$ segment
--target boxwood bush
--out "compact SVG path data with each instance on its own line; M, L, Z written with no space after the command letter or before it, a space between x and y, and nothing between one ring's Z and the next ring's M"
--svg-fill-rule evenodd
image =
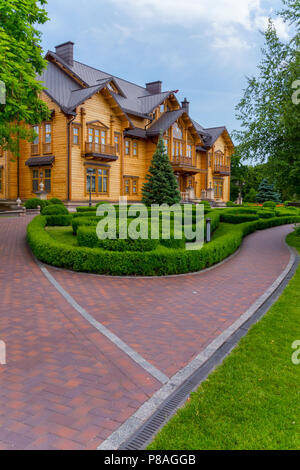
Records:
M272 201L266 201L265 203L264 201L263 208L267 208L274 209L276 208L276 203Z
M254 221L259 219L258 215L254 214L242 213L238 214L234 212L229 211L221 214L221 221L224 222L232 224L242 224L242 223Z
M45 229L47 221L45 216L37 216L28 224L27 235L28 242L35 256L41 261L54 266L80 271L99 274L122 275L141 275L146 276L176 274L199 271L221 261L236 251L242 242L243 237L259 229L263 229L280 225L300 222L300 216L278 217L270 219L261 219L234 226L227 226L224 236L218 237L210 243L204 245L202 249L194 251L163 249L147 252L123 252L105 251L98 248L90 248L66 245L53 239Z
M67 215L59 214L57 215L47 215L46 218L46 225L49 226L70 226L72 222L72 215Z
M100 240L97 235L95 228L83 226L78 228L77 237L78 245L93 248L98 247L110 251L137 251L141 252L154 250L158 245L160 240L153 240L149 239L147 240L139 239L135 240L129 239L121 240L123 239L113 239L115 240L108 239Z
M58 204L55 204L47 206L42 210L42 215L56 215L60 214L65 215L69 215L69 213L67 209L64 205Z
M257 214L259 217L260 218L265 219L272 218L276 216L275 212L271 211L263 210L259 211L258 210Z
M51 198L49 201L50 204L57 205L57 204L64 205L62 201L60 199L56 198Z
M27 200L24 205L26 209L30 210L33 209L37 209L38 206L40 206L41 210L48 205L49 205L49 201L45 200L42 200L38 198L31 198Z

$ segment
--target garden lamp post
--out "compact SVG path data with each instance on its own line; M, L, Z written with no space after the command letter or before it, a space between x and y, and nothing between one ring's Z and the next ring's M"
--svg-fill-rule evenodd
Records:
M206 221L207 226L206 227L207 234L206 235L206 240L208 244L211 240L211 219L209 218L207 218Z
M87 171L87 173L89 177L89 207L93 206L92 205L92 180L93 170L92 168L88 168Z

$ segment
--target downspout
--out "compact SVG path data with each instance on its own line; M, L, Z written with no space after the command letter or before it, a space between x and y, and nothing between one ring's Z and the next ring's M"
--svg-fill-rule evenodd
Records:
M70 127L72 123L75 119L77 115L76 113L67 123L67 201L70 201Z

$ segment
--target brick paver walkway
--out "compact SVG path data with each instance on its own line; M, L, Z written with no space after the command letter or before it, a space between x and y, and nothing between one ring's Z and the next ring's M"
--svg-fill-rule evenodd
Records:
M25 231L28 218L0 219L0 274L1 292L0 315L0 339L7 344L7 365L0 367L0 449L94 449L145 402L161 385L79 315L42 274L26 246ZM49 268L50 272L66 291L97 320L103 324L157 368L170 377L189 362L209 343L240 316L269 287L285 268L290 256L283 240L291 227L280 227L256 233L246 239L239 254L221 266L205 273L170 278L122 279L68 272Z

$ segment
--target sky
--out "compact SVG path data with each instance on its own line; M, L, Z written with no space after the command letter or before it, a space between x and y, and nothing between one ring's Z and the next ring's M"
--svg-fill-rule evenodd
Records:
M273 17L280 39L288 40L288 27L274 14L281 6L281 0L87 0L48 0L47 11L51 20L39 28L42 32L42 46L44 50L55 50L55 46L69 40L75 43L74 58L81 62L143 86L148 82L159 80L163 81L163 90L180 90L176 95L180 102L186 97L190 102L190 116L205 127L226 126L230 132L241 127L235 117L235 107L243 95L243 90L246 86L246 77L254 75L261 56L261 49L263 42L261 31L267 27L268 17Z

